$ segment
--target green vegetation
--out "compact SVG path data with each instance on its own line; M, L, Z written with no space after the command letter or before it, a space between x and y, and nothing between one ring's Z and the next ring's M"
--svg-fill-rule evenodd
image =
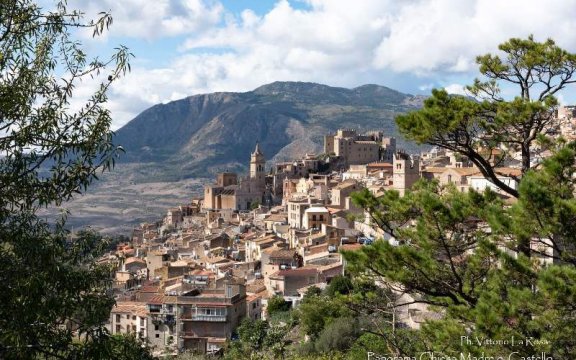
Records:
M291 306L289 302L286 302L282 296L274 296L268 300L267 308L267 312L269 316L271 316L279 312L284 312L289 310Z
M576 219L575 178L576 144L549 137L558 131L552 117L558 104L554 94L571 82L576 68L576 56L559 48L550 40L540 44L530 37L526 40L512 39L499 47L503 55L484 55L476 59L487 81L478 80L467 89L481 101L449 95L443 90L434 91L422 110L397 118L401 132L411 139L452 150L467 157L501 190L518 200L509 205L492 191L461 193L452 186L441 186L435 182L421 182L403 198L391 191L378 198L366 191L356 194L354 202L368 211L376 224L400 243L397 247L380 240L358 251L344 254L352 270L359 277L373 279L381 288L401 289L418 303L427 305L426 311L436 314L422 323L419 330L408 330L387 326L373 333L386 343L379 351L392 355L416 356L429 350L438 355L458 358L463 355L507 358L511 354L526 358L544 353L551 358L568 358L576 352L576 318L572 309L576 292ZM517 188L498 177L498 168L509 159L509 151L518 151L521 159L521 177ZM380 304L359 302L357 309L362 313L391 312L394 308L394 291L380 298ZM520 94L509 102L499 96L503 86L517 86ZM546 149L553 154L536 167L533 159ZM479 344L477 339L494 342ZM493 149L504 149L500 154Z
M65 214L56 224L50 225L36 215L37 210L46 206L56 206L82 192L96 179L99 173L113 167L119 148L113 146L110 113L104 108L108 87L129 69L127 49L120 47L108 60L98 59L90 60L71 33L90 28L97 37L113 22L109 14L102 14L98 20L85 22L80 12L68 10L64 1L48 12L29 0L0 2L0 183L0 311L0 359L104 359L150 359L146 348L136 338L110 336L103 327L114 301L108 292L110 284L110 268L95 264L95 259L106 247L106 243L93 231L82 231L73 240L65 227ZM74 87L92 77L97 81L94 93L76 113L70 110Z

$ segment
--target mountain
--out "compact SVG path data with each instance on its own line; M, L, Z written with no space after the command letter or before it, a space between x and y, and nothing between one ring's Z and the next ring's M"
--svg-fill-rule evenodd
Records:
M215 173L223 170L242 171L246 169L250 154L258 140L268 161L288 160L310 153L322 153L323 136L340 128L354 128L361 132L369 130L381 130L388 136L396 137L401 148L413 151L414 145L406 142L399 136L394 121L395 115L420 107L424 97L404 94L386 87L372 84L349 89L304 82L275 82L244 93L224 92L192 96L165 104L156 105L144 111L116 132L115 143L123 146L126 152L119 162L134 164L131 176L141 181L172 181L195 177L211 177Z

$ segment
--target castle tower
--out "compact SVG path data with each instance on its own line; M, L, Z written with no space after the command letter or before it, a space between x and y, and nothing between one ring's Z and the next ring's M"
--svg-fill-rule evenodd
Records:
M265 186L265 159L264 155L261 151L258 143L257 143L254 151L251 155L250 168L250 179L257 184L257 185L262 191Z

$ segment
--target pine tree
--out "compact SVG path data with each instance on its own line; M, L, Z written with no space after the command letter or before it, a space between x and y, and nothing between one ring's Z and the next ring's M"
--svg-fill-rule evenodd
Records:
M576 317L570 304L574 304L576 289L576 222L575 177L576 145L552 137L557 127L554 117L558 102L553 95L572 82L576 63L576 56L557 47L551 39L540 44L531 37L526 40L512 39L499 47L506 56L486 55L477 58L481 73L489 79L485 82L477 81L467 89L477 99L450 95L442 90L435 90L423 109L396 119L401 130L409 138L455 151L469 158L491 182L514 199L511 205L493 191L460 193L454 186L441 186L436 182L420 182L402 198L392 190L377 198L366 190L353 196L355 203L368 211L375 224L397 241L397 246L381 240L358 251L344 254L352 270L359 276L373 276L380 287L388 287L396 294L410 294L409 302L425 304L438 318L426 320L420 329L402 333L381 332L393 355L416 355L423 352L433 352L437 356L508 356L513 353L519 358L545 353L554 358L568 358L576 352ZM497 168L514 150L521 154L521 175L517 189L498 179ZM500 97L500 88L511 84L519 87L519 96L509 101ZM382 299L380 308L398 307L404 298ZM534 155L545 150L554 154L535 166ZM494 149L504 149L497 159ZM477 343L487 339L498 343Z

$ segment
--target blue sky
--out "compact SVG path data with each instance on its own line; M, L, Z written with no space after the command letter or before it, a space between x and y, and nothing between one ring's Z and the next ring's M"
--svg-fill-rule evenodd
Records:
M561 46L576 53L576 0L403 0L151 0L69 0L69 7L83 9L89 18L101 11L111 11L115 21L107 35L98 39L80 35L90 54L104 54L119 43L128 46L135 55L130 73L111 89L110 104L116 129L150 106L196 94L218 91L247 91L272 81L310 81L336 86L353 87L371 83L387 86L406 93L428 94L432 88L444 87L457 94L478 75L474 60L476 55L496 51L498 44L512 37L525 37L532 33L539 41L551 36ZM561 93L561 102L576 103L575 88Z

